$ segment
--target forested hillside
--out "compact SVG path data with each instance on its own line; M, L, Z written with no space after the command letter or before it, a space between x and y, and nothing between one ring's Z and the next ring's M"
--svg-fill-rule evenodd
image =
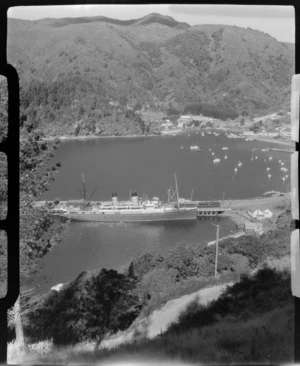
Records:
M68 134L83 135L89 134L106 135L142 134L152 132L153 126L146 124L136 112L142 109L183 112L190 103L202 103L211 114L216 110L221 118L234 118L238 115L251 115L280 108L289 102L290 85L294 62L294 51L292 45L281 43L263 32L233 26L213 25L189 26L158 14L152 14L139 20L121 21L102 17L88 18L45 19L37 21L9 19L8 59L18 70L24 92L24 103L27 113L37 120L48 135Z

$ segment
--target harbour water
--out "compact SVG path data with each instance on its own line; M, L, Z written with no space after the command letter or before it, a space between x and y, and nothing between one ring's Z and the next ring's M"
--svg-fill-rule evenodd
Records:
M167 197L166 192L170 185L174 186L174 173L177 174L180 197L190 198L191 194L195 200L214 200L256 197L267 191L273 190L285 192L290 191L290 154L277 151L251 151L255 149L275 147L274 143L229 139L223 134L216 136L212 134L202 137L200 133L188 135L156 137L121 138L68 141L62 143L50 165L60 161L62 167L49 191L42 198L43 200L62 199L80 199L81 173L84 172L88 196L98 187L92 200L109 200L112 192L117 192L120 200L129 198L130 191L137 191L139 195L158 196L163 200ZM220 236L229 235L235 228L235 224L227 218L218 217L199 220L192 222L180 222L137 224L69 223L62 240L43 260L38 271L40 290L46 291L56 284L66 282L76 277L81 271L103 268L113 268L121 271L134 257L149 252L164 252L173 248L181 241L195 246L202 242L215 239L216 230L212 223L221 225ZM191 151L189 146L198 144L202 152ZM221 159L217 165L212 162L215 158ZM286 172L280 170L284 165ZM285 182L281 179L287 175Z

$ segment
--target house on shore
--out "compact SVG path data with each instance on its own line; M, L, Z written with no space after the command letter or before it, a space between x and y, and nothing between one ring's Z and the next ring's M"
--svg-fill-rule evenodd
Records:
M262 223L255 223L247 222L246 221L244 230L246 235L258 235L258 236L262 234L263 232L263 227Z

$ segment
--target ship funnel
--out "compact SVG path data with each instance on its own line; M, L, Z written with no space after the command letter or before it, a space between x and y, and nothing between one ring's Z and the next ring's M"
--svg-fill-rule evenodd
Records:
M113 205L116 205L114 206L118 205L118 202L117 193L113 193L112 196L112 201Z
M134 205L138 205L138 196L136 192L135 192L131 194L131 200Z

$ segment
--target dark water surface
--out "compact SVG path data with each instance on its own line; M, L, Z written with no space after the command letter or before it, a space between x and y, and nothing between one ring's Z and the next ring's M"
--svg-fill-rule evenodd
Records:
M81 173L84 173L87 189L91 194L96 186L98 189L92 199L99 200L110 199L113 192L117 192L119 199L128 199L130 191L135 191L139 194L157 195L162 199L166 196L166 192L170 185L174 185L174 173L177 173L180 197L190 197L193 188L193 199L205 200L210 199L222 199L223 191L226 198L246 198L255 197L266 191L271 189L283 191L289 189L281 181L280 166L278 159L284 160L289 167L290 154L275 152L257 152L258 159L251 161L252 148L275 147L273 143L228 139L223 133L218 136L210 135L203 137L194 133L190 137L188 135L157 137L125 138L113 138L62 142L53 161L58 161L62 162L62 168L50 190L44 195L43 199L80 199L78 189L82 187ZM188 147L197 143L205 151L199 152L191 151ZM236 175L234 168L240 160L243 164ZM268 180L266 166L271 168L272 177ZM220 164L214 164L212 160L217 157L221 159ZM215 156L211 156L210 148L215 152ZM271 155L274 160L265 162ZM224 146L229 147L227 151L221 150ZM228 159L222 160L227 153Z
M190 135L140 138L115 138L62 142L50 165L58 161L62 162L62 168L50 190L44 195L43 199L80 199L78 190L81 186L81 172L85 175L86 186L89 194L98 186L92 200L109 200L112 192L117 192L120 200L129 198L129 191L136 191L139 195L158 196L162 199L166 199L166 192L170 185L174 186L174 173L177 174L180 197L189 198L193 189L193 199L198 200L230 198L249 198L259 196L268 190L277 190L285 192L290 190L290 154L279 152L251 152L255 148L264 148L277 146L271 143L229 139L224 134L203 136L194 133ZM196 245L205 240L215 239L216 230L212 223L221 225L220 236L228 235L235 229L235 225L228 218L208 218L191 222L180 222L136 224L120 223L70 223L65 232L62 242L53 249L40 264L39 281L42 290L48 290L51 286L71 280L84 270L98 269L103 267L121 270L135 257L144 253L153 251L164 252L183 242ZM203 151L199 152L191 151L188 146L198 144ZM289 171L285 173L280 170L279 159L284 162ZM221 162L217 164L212 163L214 158L220 158ZM243 162L235 174L234 170L239 162ZM283 182L282 177L287 174L288 178ZM222 150L223 146L229 147L227 151ZM216 153L213 157L209 149ZM224 160L226 154L228 159Z

